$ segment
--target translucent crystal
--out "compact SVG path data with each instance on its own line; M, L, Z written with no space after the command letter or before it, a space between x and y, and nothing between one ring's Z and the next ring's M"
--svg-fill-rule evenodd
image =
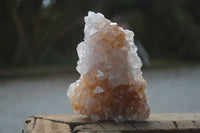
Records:
M95 13L90 11L85 18L85 27L84 32L85 36L83 42L79 43L77 49L79 60L77 63L77 70L81 75L79 79L75 82L71 84L68 90L67 95L70 99L75 112L85 115L88 115L91 119L96 121L101 120L106 120L111 119L116 121L135 120L143 120L148 118L150 113L150 109L148 105L147 95L145 91L146 83L142 76L141 68L142 64L140 59L137 54L137 48L133 39L134 35L133 31L125 30L118 26L117 23L112 23L101 14L99 13Z

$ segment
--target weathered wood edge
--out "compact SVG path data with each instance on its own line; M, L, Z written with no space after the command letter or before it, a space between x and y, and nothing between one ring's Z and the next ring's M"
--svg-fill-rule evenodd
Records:
M183 131L188 132L200 132L200 113L196 113L192 114L188 113L179 114L171 113L163 113L159 114L157 113L153 113L148 120L141 122L132 122L132 121L120 123L116 123L112 121L104 121L96 122L92 121L86 116L73 114L69 115L40 115L30 116L25 122L25 127L24 129L25 133L30 133L26 131L31 131L32 127L32 131L37 123L37 120L47 120L55 123L59 123L69 125L70 129L69 131L72 132L80 132L109 131L117 131L121 132L126 131L126 132L130 131L130 132L134 131L141 132L160 132L164 131L171 132Z

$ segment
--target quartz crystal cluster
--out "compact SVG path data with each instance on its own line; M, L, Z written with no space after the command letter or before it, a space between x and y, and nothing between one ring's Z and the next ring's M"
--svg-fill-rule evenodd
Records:
M80 78L75 82L71 84L68 90L67 95L71 101L70 102L74 109L74 112L89 116L91 120L97 121L100 120L113 120L117 121L134 120L143 120L149 118L150 110L145 89L146 83L142 76L141 68L142 64L140 59L137 54L137 48L135 44L133 39L134 33L129 30L125 30L117 25L117 23L113 23L107 19L100 13L96 13L89 11L88 16L85 17L84 40L83 42L79 43L77 49L79 60L77 63L77 70L80 74Z

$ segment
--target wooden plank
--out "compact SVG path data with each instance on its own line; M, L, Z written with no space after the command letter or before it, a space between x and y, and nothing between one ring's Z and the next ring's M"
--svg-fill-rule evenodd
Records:
M131 131L136 130L134 127L127 122L119 122L119 123L112 121L102 121L98 123L107 131Z
M156 121L176 121L191 120L200 120L200 113L153 113L149 116L151 117L147 120L149 121L153 121L151 120Z
M34 127L33 125L35 125L35 119L31 117L30 117L26 119L24 126L24 132L27 133L32 133L32 131Z
M194 121L173 121L173 122L177 127L179 129L188 129L199 128L192 122Z
M133 126L135 127L137 131L144 131L142 132L148 131L152 131L156 132L161 131L166 131L170 130L172 131L177 130L177 129L171 121L148 121L146 122L133 122Z
M91 119L87 118L89 117L85 115L69 114L59 114L57 115L44 115L30 116L32 117L44 119L46 119L58 121L69 123L95 123L89 120Z
M200 127L200 120L194 120L192 121L199 129Z
M71 114L72 115L42 115L32 116L28 118L25 122L24 131L26 133L44 133L46 132L51 133L56 132L60 133L65 132L116 132L138 132L142 133L147 132L153 132L151 133L160 132L200 132L200 113L190 114L182 114L168 113L165 113L161 114L151 114L149 119L145 121L139 122L134 122L132 121L117 123L113 121L101 121L97 122L91 121L90 120L87 116Z
M71 129L69 125L65 123L53 122L55 121L41 119L29 118L25 121L24 129L24 133L62 133L66 132L67 133L71 133Z
M91 132L100 131L104 131L104 128L100 125L98 123L96 124L89 124L79 125L74 128L73 132Z

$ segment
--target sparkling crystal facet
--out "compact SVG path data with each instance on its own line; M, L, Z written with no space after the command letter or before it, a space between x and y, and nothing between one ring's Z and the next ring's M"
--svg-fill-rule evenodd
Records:
M150 109L148 105L147 95L145 91L146 83L142 76L141 68L142 64L140 59L137 54L137 48L135 44L133 39L134 33L131 31L123 29L116 24L118 23L112 23L101 14L99 13L95 13L90 11L85 18L85 27L84 32L85 36L83 42L79 43L77 49L79 60L77 63L77 70L81 75L79 79L75 82L71 84L68 90L67 95L70 99L75 112L80 114L87 115L93 120L104 120L111 119L116 121L135 120L143 120L149 118Z

